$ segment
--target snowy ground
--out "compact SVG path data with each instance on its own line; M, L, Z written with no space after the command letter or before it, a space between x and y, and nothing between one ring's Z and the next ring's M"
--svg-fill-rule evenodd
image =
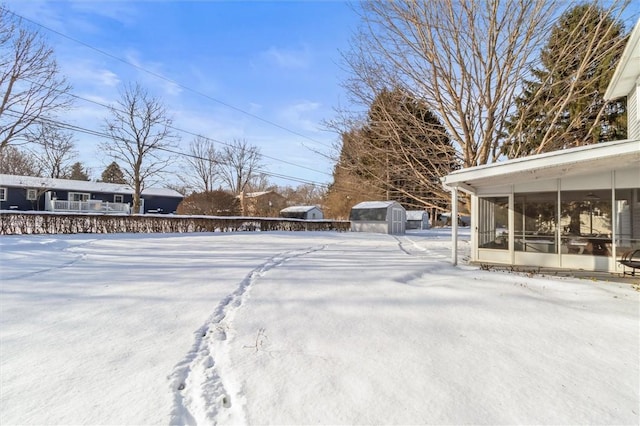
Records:
M220 233L216 234L0 236L0 424L464 424L639 424L640 294L627 284L482 271L470 266L450 267L449 229L395 236L351 233Z

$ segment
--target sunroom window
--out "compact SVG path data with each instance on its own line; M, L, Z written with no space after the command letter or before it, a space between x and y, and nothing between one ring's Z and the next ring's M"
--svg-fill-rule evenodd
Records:
M508 209L508 197L483 197L479 199L479 215L478 238L478 244L480 248L485 248L507 250L509 246Z

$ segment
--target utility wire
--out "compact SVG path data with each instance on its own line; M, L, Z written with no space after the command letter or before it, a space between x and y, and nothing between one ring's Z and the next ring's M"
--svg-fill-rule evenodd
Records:
M108 139L112 138L109 134L85 128L58 120L46 117L40 117L33 115L30 117L35 119L34 121L41 123L47 123L63 129ZM328 184L298 177L275 173L262 169L258 169L257 172L264 175L288 180L300 183L310 184L321 187L327 187ZM207 158L169 148L159 147L158 150L185 157L206 161L214 161L209 158ZM5 112L9 117L20 118L20 113L10 109L5 110Z
M324 143L291 129L247 111L192 88L156 72L147 69L141 66L96 47L90 44L70 36L31 19L25 17L10 10L4 9L9 13L23 20L31 23L59 36L67 39L110 58L125 64L166 82L173 84L182 89L241 113L255 119L292 134L303 138L327 148L332 148Z

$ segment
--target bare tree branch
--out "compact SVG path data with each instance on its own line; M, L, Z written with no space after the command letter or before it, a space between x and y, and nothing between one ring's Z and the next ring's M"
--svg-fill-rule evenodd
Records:
M234 140L232 144L224 146L220 159L219 166L220 178L228 187L232 193L239 194L247 189L252 180L259 176L259 171L262 166L262 156L258 148L249 144L246 140Z
M39 118L67 108L72 104L69 95L71 87L60 74L58 66L54 58L52 49L48 47L41 35L24 27L23 22L4 7L0 6L0 151L11 141L23 137L27 131Z
M167 153L175 146L179 138L171 129L172 122L160 100L151 96L138 84L127 86L122 92L119 100L116 105L110 108L111 118L105 120L104 132L110 135L111 140L102 142L100 146L104 152L123 166L122 170L127 181L134 188L133 211L138 213L140 206L140 195L147 185L153 183L152 179L163 174L173 160L172 156Z

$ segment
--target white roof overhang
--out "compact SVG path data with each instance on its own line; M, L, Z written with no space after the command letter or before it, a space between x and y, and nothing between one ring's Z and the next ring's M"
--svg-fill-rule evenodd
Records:
M619 63L618 64L604 96L605 100L611 100L626 96L630 93L638 82L640 75L640 19L636 24L630 35Z
M640 167L640 140L626 140L609 142L552 152L459 170L441 178L442 185L447 188L457 188L468 193L476 193L478 188L520 183L601 172L609 170L622 169L632 167Z

